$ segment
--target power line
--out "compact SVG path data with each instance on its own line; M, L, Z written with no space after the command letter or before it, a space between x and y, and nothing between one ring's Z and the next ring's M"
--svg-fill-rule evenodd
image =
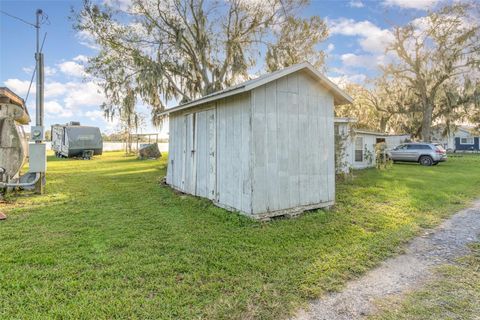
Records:
M27 104L28 99L31 88L33 82L37 67L35 66L34 70L32 74L31 80L29 86L25 100L25 104Z
M37 65L36 65L33 72L29 86L25 100L25 104L27 103L29 95L33 81L37 68ZM45 33L43 39L42 44L40 49L40 53L41 53L43 49L43 45L44 45L47 34L48 33Z
M0 13L2 13L10 17L18 20L24 23L34 27L37 28L37 26L36 25L29 22L23 19L8 13L2 10L0 10Z

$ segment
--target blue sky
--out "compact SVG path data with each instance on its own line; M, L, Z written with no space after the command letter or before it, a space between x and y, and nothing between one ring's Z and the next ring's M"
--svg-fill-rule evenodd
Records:
M104 131L113 132L118 124L105 121L99 107L104 99L93 82L84 80L82 65L87 57L95 55L96 51L86 36L74 31L69 17L72 9L81 7L81 1L52 0L48 1L8 1L0 0L0 10L34 23L35 19L35 10L40 7L48 16L48 23L42 25L42 32L48 32L44 48L46 72L45 102L46 114L45 122L47 126L54 123L64 123L72 120L76 120L86 124L99 126ZM330 36L322 46L328 52L327 67L327 75L335 81L342 83L350 81L361 83L368 77L375 75L378 66L389 58L384 54L385 45L391 37L390 29L394 25L402 24L414 18L424 15L426 9L438 4L440 0L380 0L376 1L358 0L335 1L331 0L313 0L303 15L318 15L327 20L330 30ZM0 13L0 86L7 86L25 98L34 67L35 33L34 28L10 17ZM33 91L29 97L27 102L31 115L34 115L35 95ZM140 106L141 112L148 116L148 107ZM143 131L154 131L148 125Z

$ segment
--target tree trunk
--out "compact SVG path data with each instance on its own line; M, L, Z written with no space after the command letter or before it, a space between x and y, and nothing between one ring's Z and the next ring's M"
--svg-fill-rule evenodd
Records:
M431 142L431 128L432 122L433 108L433 104L429 101L427 100L424 106L424 109L422 123L422 129L421 133L422 137L422 140L426 142Z
M386 132L387 125L389 120L390 120L390 116L381 116L380 121L380 132Z

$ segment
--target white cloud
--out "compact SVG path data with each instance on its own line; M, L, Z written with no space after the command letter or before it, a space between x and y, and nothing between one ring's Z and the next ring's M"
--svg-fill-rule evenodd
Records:
M79 43L91 49L98 50L99 50L99 47L95 40L94 36L89 32L87 30L83 30L78 32L77 32L76 36L79 40Z
M88 57L83 55L79 55L75 57L74 56L73 61L84 63L88 62Z
M65 104L68 108L78 108L88 106L99 106L105 101L105 97L100 91L101 88L93 82L89 81L90 82L71 82L67 83L67 89L66 96L64 100Z
M11 79L7 79L4 83L6 87L7 87L11 90L18 95L23 97L27 94L30 83L30 81L28 80ZM35 84L32 84L32 86L30 92L33 93L35 92Z
M366 74L359 73L358 74L346 75L335 77L327 77L334 83L341 88L345 88L346 85L351 83L364 84L364 83L367 78Z
M331 43L329 43L326 50L327 53L330 53L335 49L335 45Z
M45 76L50 76L54 75L57 71L56 68L51 67L47 66L44 67L44 72Z
M384 0L382 5L389 6L394 6L406 9L426 10L434 6L440 2L440 0Z
M117 8L124 11L128 9L132 6L132 0L103 0L104 4L110 6L114 8Z
M73 110L63 107L58 101L54 100L50 101L46 101L44 104L44 107L46 115L47 116L51 118L68 118L73 116L74 114Z
M74 77L82 77L86 76L86 72L85 71L84 66L74 61L66 61L59 64L58 65L59 68L61 72L67 75Z
M101 130L104 132L108 134L110 134L118 131L120 124L119 118L109 119L108 120L104 118L103 119L106 125L105 130Z
M352 7L356 8L360 8L364 7L364 5L362 1L360 0L352 0L349 2L349 6Z
M348 36L358 36L359 38L358 42L363 50L372 53L383 53L388 45L393 39L393 36L390 30L380 28L368 20L358 22L351 19L341 18L336 20L332 20L330 23L330 30L331 34L338 34Z
M31 74L33 72L34 68L32 67L23 67L22 70L23 71L28 74Z
M71 81L66 83L56 82L45 83L45 110L50 116L67 117L82 115L82 110L86 107L98 107L105 101L105 97L101 92L101 88L92 81L84 82ZM4 82L5 85L17 94L24 98L26 97L30 80L9 79ZM33 82L31 89L28 104L30 108L34 106L35 96L35 85ZM99 116L95 113L89 113L89 117Z
M45 82L44 93L46 99L60 96L66 93L67 88L65 84L58 82ZM4 83L7 87L17 94L24 97L26 96L30 82L29 80L11 79L7 79ZM30 91L31 97L36 93L36 85L33 81Z
M66 91L67 89L65 85L65 84L58 82L51 82L49 83L45 83L44 94L46 99L63 95Z
M44 68L44 72L45 76L51 76L57 73L57 69L53 67L45 66ZM34 71L34 67L23 67L22 70L26 73L31 75Z
M357 55L352 53L348 53L346 54L342 54L341 57L342 62L344 66L360 67L371 68L375 68L377 65L377 57L370 55Z
M104 112L99 110L96 110L92 111L86 111L84 115L89 118L93 121L101 120L105 119L104 114Z
M57 101L53 100L54 101L48 101L44 103L45 111L47 113L52 114L56 114L61 113L63 109L62 107Z

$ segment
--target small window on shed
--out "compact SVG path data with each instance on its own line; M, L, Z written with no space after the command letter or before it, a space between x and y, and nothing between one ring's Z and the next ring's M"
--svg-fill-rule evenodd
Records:
M355 161L358 162L363 162L363 137L356 137L355 142Z

